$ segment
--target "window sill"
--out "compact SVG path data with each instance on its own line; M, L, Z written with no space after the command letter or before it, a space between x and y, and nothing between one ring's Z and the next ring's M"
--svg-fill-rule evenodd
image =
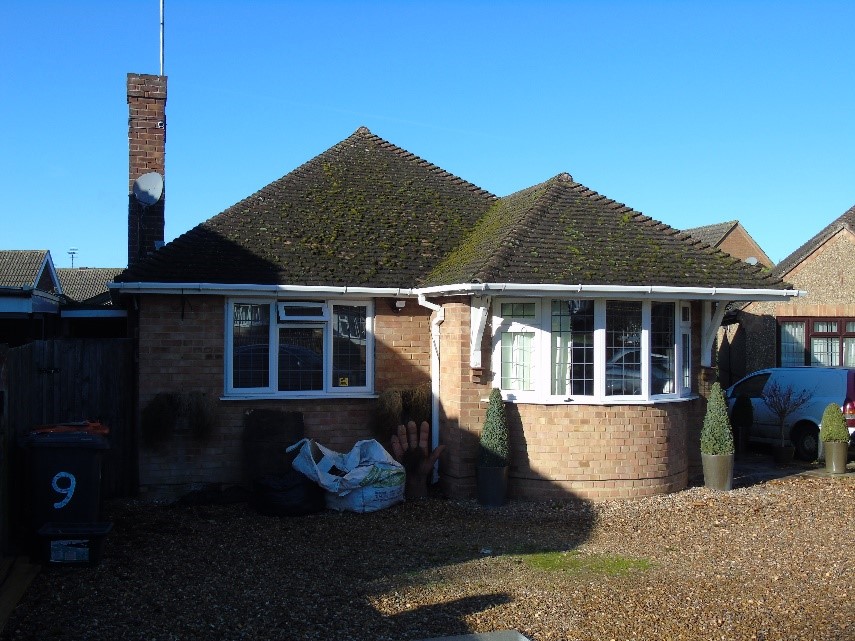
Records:
M334 394L324 393L280 395L282 394L225 394L220 396L220 401L266 401L305 400L368 399L374 399L378 398L378 394L371 392L356 392L352 393L338 393Z
M576 406L616 406L661 405L688 402L698 399L699 395L693 394L689 396L675 397L656 397L647 399L615 398L588 398L576 400L553 399L549 398L540 399L528 398L521 399L517 398L504 398L507 403L526 405L553 405ZM482 399L485 404L490 399Z

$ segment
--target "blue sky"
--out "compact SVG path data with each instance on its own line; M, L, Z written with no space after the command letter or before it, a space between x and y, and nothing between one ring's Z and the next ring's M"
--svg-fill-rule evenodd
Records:
M378 135L500 196L567 172L584 185L679 229L738 219L775 262L781 260L855 202L855 2L478 1L384 2L166 0L165 72L168 77L166 173L166 237L168 241L247 196L365 126ZM127 258L127 135L126 72L159 73L159 0L63 1L7 0L0 5L0 119L4 126L0 146L0 249L50 249L57 266L70 266L69 247L78 248L75 266L125 266Z

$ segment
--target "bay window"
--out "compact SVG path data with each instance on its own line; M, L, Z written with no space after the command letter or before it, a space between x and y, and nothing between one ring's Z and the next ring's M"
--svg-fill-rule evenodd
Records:
M641 401L653 398L681 397L691 395L690 320L686 315L689 308L673 302L593 299L545 299L501 299L494 301L493 334L493 361L498 385L507 399L525 402L592 402Z
M292 301L262 302L233 300L227 304L226 360L226 393L238 395L281 396L313 396L371 393L373 357L372 308L369 302Z

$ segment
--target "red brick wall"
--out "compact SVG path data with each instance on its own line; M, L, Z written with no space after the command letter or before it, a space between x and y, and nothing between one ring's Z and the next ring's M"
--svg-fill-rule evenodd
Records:
M164 240L164 213L165 193L156 204L143 208L133 196L133 185L135 180L145 173L156 172L165 175L165 150L166 128L165 106L167 93L167 77L129 73L127 77L127 99L129 111L128 131L129 161L128 191L129 197L128 236L128 265L132 264L155 250L155 243Z

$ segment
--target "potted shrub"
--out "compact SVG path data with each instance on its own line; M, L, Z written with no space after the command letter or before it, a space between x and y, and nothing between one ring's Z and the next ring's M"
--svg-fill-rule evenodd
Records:
M509 442L507 422L504 402L498 389L494 388L491 392L485 419L480 439L479 458L477 469L477 494L480 505L493 507L503 505L507 499L509 453Z
M791 385L784 386L773 380L764 390L762 394L763 401L777 419L781 444L774 446L773 453L775 463L779 465L789 464L794 457L795 449L787 437L786 422L789 416L809 402L813 395L813 391L805 390L795 391Z
M825 455L825 467L827 472L834 474L845 473L848 454L849 434L845 419L840 406L831 402L825 409L822 418L820 433L820 438L823 443Z
M705 486L709 488L725 491L732 490L734 457L734 442L731 424L728 416L725 398L720 384L716 382L712 386L701 433L701 452Z

